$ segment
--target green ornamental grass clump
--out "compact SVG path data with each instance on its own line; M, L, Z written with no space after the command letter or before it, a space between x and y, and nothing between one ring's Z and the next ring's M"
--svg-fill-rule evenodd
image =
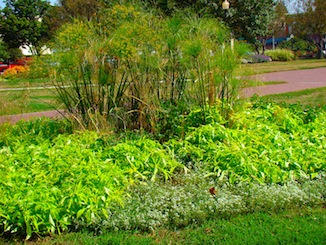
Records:
M283 49L277 49L273 50L266 50L265 53L266 55L270 56L273 61L290 61L295 59L295 55L294 54L291 50Z
M51 58L50 64L57 64L49 67L52 80L57 90L58 97L72 116L72 120L79 124L80 128L100 130L109 126L121 130L139 129L158 134L165 134L161 130L160 123L169 124L158 114L167 112L165 105L169 103L183 111L190 111L192 107L200 107L203 117L205 117L206 99L209 98L209 105L219 104L222 109L222 116L228 117L229 107L233 107L240 89L244 86L240 80L235 78L235 71L239 67L241 58L248 50L248 46L236 41L232 50L229 43L230 37L230 31L221 23L217 19L204 17L200 18L190 15L186 17L179 15L161 18L141 10L134 6L116 4L111 9L98 14L103 18L104 23L93 23L77 21L63 25L58 32L54 45L57 51ZM222 102L218 104L217 99Z

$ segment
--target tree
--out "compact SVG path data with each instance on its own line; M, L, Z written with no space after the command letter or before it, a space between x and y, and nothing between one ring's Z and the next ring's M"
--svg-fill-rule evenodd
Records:
M265 51L266 42L263 42L269 38L280 37L285 37L289 35L287 26L286 21L286 17L288 13L287 7L286 6L284 0L278 0L275 2L275 6L274 17L269 26L269 31L266 32L267 36L263 39L264 41L262 42L263 54ZM273 48L275 47L275 43L273 43Z
M33 53L39 55L41 54L41 50L44 43L49 38L48 27L42 20L44 16L47 12L50 6L48 2L41 0L5 0L6 6L1 10L0 31L3 40L9 48L14 50L19 48L20 46L25 45L31 47Z
M230 0L230 9L225 13L223 18L228 26L229 26L236 37L245 39L245 40L254 45L255 48L258 54L259 53L259 49L262 44L260 40L265 38L271 31L270 26L273 21L275 17L275 0L269 0Z
M325 16L326 8L326 1L322 0L300 0L297 10L297 14L291 16L291 21L293 28L294 34L300 37L302 37L314 44L318 50L317 54L317 58L323 58L323 50L325 47L326 22L326 14Z
M50 6L49 10L47 12L44 16L43 21L48 28L48 33L50 38L55 37L55 36L57 32L63 24L67 22L67 18L65 18L62 14L62 8L59 6Z
M225 24L230 28L235 37L244 39L255 46L255 48L258 52L261 45L260 39L264 37L271 32L270 25L274 19L276 2L275 0L228 0L230 3L230 10L222 10L222 0L201 0L197 1L185 0L142 0L150 5L161 9L165 13L171 14L184 9L191 9L196 12L199 16L208 15L212 15L221 19L224 20Z
M105 5L101 1L95 0L59 0L57 6L51 6L49 10L45 16L43 20L48 27L49 32L50 36L55 36L56 32L63 26L67 23L74 23L75 18L76 19L88 21L98 21L97 18L99 18L98 13L100 13Z
M275 19L272 23L271 28L273 35L276 36L281 37L285 35L283 34L288 34L284 32L286 25L286 16L288 15L288 11L284 1L282 0L278 0L276 5L275 8Z
M60 8L61 6L62 15L66 18L70 19L77 18L82 19L91 20L92 18L96 13L102 5L102 2L98 0L60 0L59 3Z
M8 59L9 58L9 54L8 49L5 43L1 40L0 43L0 62L2 62Z

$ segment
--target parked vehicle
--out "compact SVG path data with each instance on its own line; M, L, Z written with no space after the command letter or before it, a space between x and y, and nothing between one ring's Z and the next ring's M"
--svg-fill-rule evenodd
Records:
M31 61L31 58L29 57L24 57L26 58L19 59L15 61L1 62L0 63L0 73L2 73L7 69L12 68L16 66L26 66L29 61Z
M0 73L2 73L7 69L9 68L9 65L2 62L0 62Z

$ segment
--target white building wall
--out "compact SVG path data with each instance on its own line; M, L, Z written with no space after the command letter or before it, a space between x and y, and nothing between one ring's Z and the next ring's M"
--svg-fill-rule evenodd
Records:
M24 45L20 47L21 50L23 55L26 56L32 56L36 54L32 52L33 48L29 46L25 45ZM48 48L45 46L43 46L42 49L42 54L52 54L52 51Z

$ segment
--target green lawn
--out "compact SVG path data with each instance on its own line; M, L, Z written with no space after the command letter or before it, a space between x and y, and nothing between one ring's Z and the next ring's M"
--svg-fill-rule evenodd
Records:
M22 88L27 87L42 87L46 85L51 85L49 78L29 78L21 77L8 79L2 78L0 75L0 88L18 88L16 87Z
M284 102L293 104L294 103L299 103L305 106L322 106L326 105L326 87L322 87L322 88L309 89L300 91L285 93L281 94L269 95L261 97L264 100L269 100L277 102Z
M277 61L263 63L249 64L243 64L240 68L247 69L253 74L260 74L274 72L284 71L309 69L326 67L326 59L306 59L302 60L297 60L285 62L275 62Z
M81 244L85 245L102 244L172 244L230 244L228 245L240 244L325 244L326 238L326 208L317 208L315 209L305 209L289 211L278 214L256 213L235 216L229 219L214 220L210 220L201 225L195 225L181 229L174 230L160 229L151 233L145 233L134 231L124 231L110 232L96 236L89 233L71 233L38 239L24 244L37 245L77 245ZM0 237L0 244L23 244L23 242L13 240L9 242Z
M59 107L60 107L60 103L56 100L55 89L41 89L39 90L12 91L0 91L0 102L2 106L0 108L0 116L7 115L11 115L25 113L43 111L50 110L54 110Z
M287 82L285 81L269 81L263 82L255 80L245 80L245 87L249 87L262 86L270 85L283 84Z
M308 59L304 60L298 60L287 62L273 62L253 64L248 64L242 65L242 68L247 69L249 73L259 74L273 72L293 70L299 70L326 67L326 59ZM285 93L281 94L269 95L261 97L264 100L269 100L277 102L295 103L299 103L305 106L319 106L326 105L326 87L324 88L308 89L306 90L294 92ZM264 83L264 85L281 83L285 81L271 81L273 82ZM258 86L262 83L253 82L249 85Z

